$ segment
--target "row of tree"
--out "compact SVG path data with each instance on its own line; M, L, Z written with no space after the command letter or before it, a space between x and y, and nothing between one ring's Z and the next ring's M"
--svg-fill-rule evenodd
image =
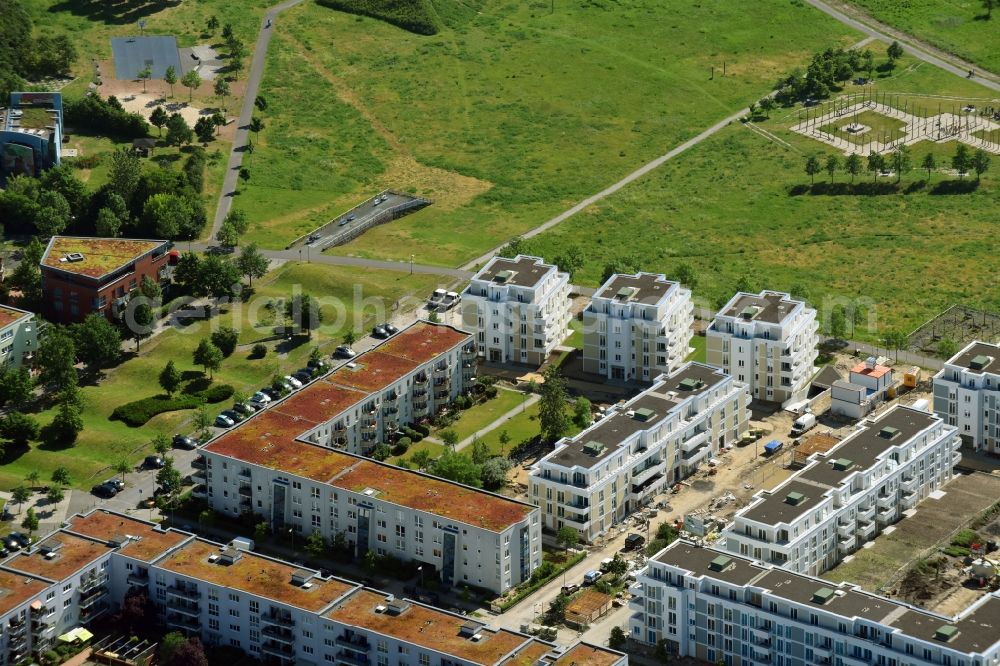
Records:
M805 173L810 176L811 183L815 183L815 176L826 170L832 183L837 172L842 170L851 176L851 182L864 171L872 174L876 184L880 175L889 170L895 173L897 183L901 181L902 176L912 170L913 163L909 147L900 146L887 154L872 151L865 159L854 152L843 160L837 155L830 153L823 162L818 155L811 155L806 158L804 166ZM959 143L950 163L951 168L958 173L961 181L970 171L976 174L977 182L990 167L991 161L990 154L980 148L972 151L964 144ZM939 166L933 152L927 152L921 162L919 168L926 170L928 182L932 173Z

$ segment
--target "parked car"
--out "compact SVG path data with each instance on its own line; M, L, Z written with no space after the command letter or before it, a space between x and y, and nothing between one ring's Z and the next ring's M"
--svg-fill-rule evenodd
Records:
M446 294L446 290L438 288L434 290L428 301L428 309L432 310L437 308L441 304Z
M389 335L393 335L399 332L399 329L390 323L387 322L381 325Z
M104 482L104 484L112 486L119 492L125 489L125 483L119 478L115 477L109 479Z
M34 539L31 537L20 532L12 532L8 535L10 539L14 539L20 546L25 548L29 546L33 543Z
M381 326L375 326L372 331L372 336L381 339L386 339L391 335Z
M797 437L803 434L807 431L816 426L817 422L815 415L811 413L807 413L800 416L794 421L790 431L791 436Z
M239 402L233 404L233 410L240 414L244 417L247 417L253 414L257 411L249 402L243 403L237 403Z
M314 371L324 371L329 367L327 362L321 359L310 359L306 366Z
M271 402L272 398L268 395L262 390L255 393L250 399L253 402L257 402L267 404Z
M163 467L165 463L162 458L156 455L150 455L146 456L143 463L146 468L155 469L159 469Z
M601 578L602 574L599 570L591 570L586 572L583 579L583 585L592 585L598 581Z
M4 546L8 551L15 552L20 550L21 548L20 544L16 540L8 538L3 541Z
M235 421L225 414L218 414L215 420L215 426L224 428L231 427L235 425Z
M175 434L172 441L174 447L183 449L192 450L196 448L198 444L196 440L190 437L179 434Z
M245 416L233 409L222 410L221 414L231 419L234 423L238 423L244 420Z
M335 353L334 352L335 357L346 358L352 358L356 356L356 353L349 347L345 345L341 345L336 348Z
M600 570L603 572L607 572L611 567L614 561L613 558L606 558L601 561L600 566Z
M275 400L281 397L281 393L272 386L268 387L262 388L260 392L264 394L271 400Z
M303 385L310 382L313 378L311 373L303 370L293 373L291 376L292 379L297 380Z
M641 535L632 533L626 536L623 550L629 551L638 549L644 544L645 538Z
M6 546L0 545L0 558L5 558L11 554L11 552Z
M298 379L290 375L287 375L283 377L284 382L288 384L294 389L298 389L302 387L302 382Z
M96 485L92 489L92 493L98 497L110 499L116 496L118 492L115 487L106 483Z
M382 201L380 197L378 196L376 196L373 201L373 206L378 206Z
M347 221L350 222L357 218L355 214L351 214L347 217Z
M266 401L259 400L255 393L255 397L250 398L249 404L259 411L265 409L270 401L269 397ZM267 398L267 396L263 396L263 394L261 394L262 397Z

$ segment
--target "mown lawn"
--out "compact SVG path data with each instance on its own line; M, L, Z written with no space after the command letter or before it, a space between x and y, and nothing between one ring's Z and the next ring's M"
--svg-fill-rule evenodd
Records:
M522 403L524 399L523 394L511 390L499 389L496 398L474 406L461 412L459 417L449 428L456 432L459 442L485 427ZM440 440L440 433L442 429L437 429L431 434Z
M109 468L123 458L135 463L151 450L149 443L156 433L190 432L193 409L158 415L141 428L132 428L108 418L115 407L127 402L162 393L155 379L168 360L173 360L179 369L192 377L203 371L191 361L193 350L201 339L219 325L234 326L242 332L241 345L215 375L215 382L232 384L237 391L251 392L270 381L272 375L292 372L305 365L312 347L318 345L326 353L331 353L349 324L350 319L338 323L332 319L308 340L301 335L290 341L267 341L268 353L263 359L249 359L249 344L267 336L267 332L254 331L250 323L256 306L249 304L228 305L213 319L162 333L141 344L141 355L131 357L117 367L107 371L99 385L82 388L85 407L83 413L85 427L76 445L69 448L55 448L35 443L25 452L9 450L0 467L0 488L9 489L21 483L28 472L36 468L45 480L57 466L63 465L71 469L75 487L88 488L109 474ZM303 291L328 297L331 314L335 297L343 297L349 304L354 284L359 285L367 303L365 308L345 310L353 314L364 312L362 322L376 316L375 311L391 311L393 302L401 302L406 307L405 295L414 289L422 294L434 288L428 277L368 270L360 278L348 269L314 264L302 265L290 263L271 273L257 287L263 299L288 295L293 285L303 285ZM37 415L43 425L51 420L54 409ZM229 405L210 406L213 414Z
M633 3L565 3L553 14L539 4L493 0L459 4L441 3L446 29L432 37L414 35L373 19L342 14L307 2L293 9L279 21L263 87L272 104L254 161L266 154L242 197L258 227L256 238L276 248L382 187L411 189L435 202L417 214L373 230L335 252L402 259L414 254L421 263L460 264L588 196L762 94L780 73L805 63L814 50L855 42L859 37L810 8L781 0L764 0L752 14L733 3L641 0Z
M1000 41L1000 11L995 11L992 20L985 20L986 14L982 0L909 0L905 2L898 0L851 0L877 19L989 70L995 73L1000 72L1000 50L996 46Z
M691 338L689 345L695 350L689 354L686 360L689 361L704 363L706 362L706 336L696 335Z

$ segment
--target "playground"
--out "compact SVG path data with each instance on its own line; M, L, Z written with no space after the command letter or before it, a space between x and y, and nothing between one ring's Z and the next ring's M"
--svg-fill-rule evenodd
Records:
M863 92L840 97L820 106L803 109L791 130L799 134L824 143L848 155L890 152L901 146L911 146L922 141L941 143L955 141L1000 156L1000 103L988 100L965 101L952 98L929 98L915 95L881 93L866 88ZM937 114L925 105L929 102L937 102Z

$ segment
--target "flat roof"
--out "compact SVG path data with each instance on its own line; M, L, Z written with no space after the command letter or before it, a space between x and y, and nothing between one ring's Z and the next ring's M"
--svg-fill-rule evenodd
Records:
M607 298L619 303L635 302L647 305L657 305L677 283L669 280L662 274L658 274L641 272L633 275L625 274L615 274L605 282L595 295L595 298Z
M754 586L766 589L784 599L808 606L815 606L848 618L858 617L882 624L888 616L899 608L899 604L885 598L863 592L853 588L792 573L776 567L754 582ZM834 594L829 600L822 604L814 600L813 595L823 588L834 590Z
M328 376L328 381L335 384L369 393L381 391L416 369L420 364L409 359L382 352L376 349L356 358L353 362L354 368L343 366Z
M503 662L500 666L535 666L544 657L553 650L554 646L543 642L537 639L532 639L527 643L519 648L516 652Z
M33 313L8 306L0 305L0 328L4 328L22 319L33 316Z
M877 420L866 422L863 429L853 432L838 445L819 457L818 461L797 474L795 478L832 487L838 487L848 475L857 471L867 470L877 462L879 456L891 448L903 444L924 430L941 421L934 414L900 405L896 405L881 415ZM849 460L852 464L846 469L835 469L831 462L843 459ZM896 432L890 440L881 435L883 428L895 428Z
M655 561L684 569L694 574L708 576L730 584L742 586L747 585L768 569L749 560L720 551L695 545L687 541L678 539L654 557ZM711 569L711 562L722 555L730 559L730 563L721 570Z
M887 374L891 373L892 369L886 366L875 364L874 367L868 367L867 363L863 361L852 367L850 372L854 374L858 374L876 379L880 378Z
M124 266L139 257L169 243L165 240L150 240L54 236L50 241L41 260L42 267L98 279ZM83 258L77 261L59 261L67 256L75 253L81 254Z
M553 666L611 666L623 658L621 654L605 648L581 642L574 646L553 662Z
M473 280L495 281L499 278L504 284L526 287L535 287L550 271L557 270L554 265L545 263L542 258L524 255L519 255L513 259L501 257L495 257L482 269L474 276Z
M137 519L101 509L97 509L86 515L76 515L71 518L66 529L72 532L107 542L128 539L124 546L119 548L118 553L146 562L151 562L190 537L179 532L159 529L156 525Z
M305 570L315 575L308 589L292 582L293 573L303 571L301 567L243 551L237 561L231 564L209 561L209 556L221 554L220 545L199 539L194 539L157 562L156 566L206 583L255 595L309 611L318 612L357 586L335 578L322 578L312 570Z
M747 509L738 515L747 519L770 525L775 525L781 523L789 523L818 505L829 488L803 482L799 480L798 476L793 476L789 481L775 488L771 491L764 491L760 496L762 501L756 501ZM802 495L801 500L796 503L789 502L789 495Z
M975 341L948 360L948 364L962 367L972 372L981 374L985 372L1000 373L1000 346L980 341ZM978 357L985 357L989 360L984 367L973 369L973 360Z
M264 412L279 412L284 415L314 423L322 423L347 409L364 401L370 397L368 393L359 391L336 385L323 379L312 382ZM305 431L300 429L299 434Z
M530 640L527 636L502 629L496 630L483 626L475 632L482 637L477 642L462 633L462 628L471 618L452 614L414 602L406 601L407 607L401 613L377 612L377 607L386 605L386 595L367 589L361 589L346 597L323 615L327 618L351 626L388 636L467 661L485 666L492 666Z
M41 580L23 575L0 570L0 615L4 615L15 609L42 592L49 588L50 584Z
M744 313L753 313L752 320L775 324L780 323L801 301L791 300L788 294L766 290L757 295L741 292L733 298L724 310L720 312L723 316L741 318Z
M100 542L60 530L44 538L27 553L22 551L3 562L5 568L38 576L53 581L61 581L74 575L94 562L111 550L106 542ZM41 552L46 547L55 549L55 556L48 558Z

